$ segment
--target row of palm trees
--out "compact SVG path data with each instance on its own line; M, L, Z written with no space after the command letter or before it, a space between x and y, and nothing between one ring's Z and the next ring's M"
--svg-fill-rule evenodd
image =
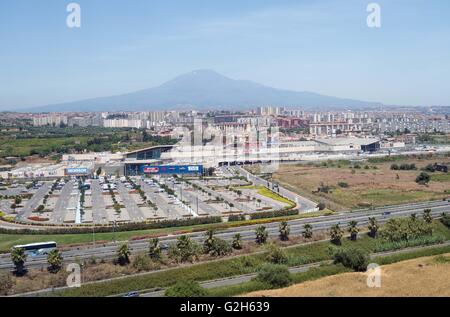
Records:
M15 269L15 274L19 276L24 275L27 271L25 267L25 263L27 258L27 254L23 248L13 248L11 251L11 259L14 265ZM61 252L57 249L53 249L48 253L47 257L48 267L48 271L52 273L57 273L61 270L63 262L63 258Z
M20 276L26 273L25 264L27 257L25 250L20 248L13 248L11 251L11 259L15 267L15 273ZM48 253L47 259L49 272L56 273L62 268L63 258L61 253L57 248ZM131 252L129 247L126 243L119 246L116 253L117 262L121 265L126 265L130 263ZM148 254L152 260L157 261L161 260L162 252L158 238L150 239L148 250ZM330 239L333 244L341 244L344 233L339 224L334 224L329 230ZM256 243L261 245L266 243L269 235L265 226L261 225L255 229ZM279 240L288 242L290 234L290 226L285 220L279 224ZM353 220L349 222L347 231L350 235L350 241L357 241L359 232L358 222ZM378 222L375 217L370 217L368 224L369 236L375 238L380 227ZM242 249L243 245L241 234L236 233L232 239L231 247L236 250ZM205 235L204 246L207 249L212 246L215 239L213 230L208 230ZM304 224L302 235L305 239L313 239L313 228L311 224ZM423 218L428 224L433 221L431 209L424 210ZM189 245L188 236L181 236L177 244L181 249L185 245ZM417 215L413 213L410 217L417 220ZM186 239L187 243L183 243Z

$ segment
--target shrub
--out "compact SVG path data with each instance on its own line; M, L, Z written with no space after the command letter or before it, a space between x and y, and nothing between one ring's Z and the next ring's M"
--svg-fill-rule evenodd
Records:
M165 296L168 297L204 297L208 294L206 289L200 286L198 282L192 281L179 281L173 286L169 288L165 291Z
M446 214L442 217L441 221L444 225L450 228L450 215Z
M231 215L228 217L228 221L230 222L243 221L245 220L245 216L243 215Z
M321 202L317 205L317 208L321 211L325 209L326 207L325 203Z
M267 263L262 266L257 275L256 280L263 283L268 285L271 288L276 288L285 287L289 285L292 281L292 277L289 271L287 266L283 265L275 264L269 264Z
M366 271L369 260L369 255L364 251L360 249L352 248L346 248L344 249L340 249L336 251L333 256L335 264L341 264L345 267L353 269L355 271L359 271L361 272Z
M379 232L380 237L384 240L389 242L393 242L406 241L416 239L420 237L432 235L432 226L424 221L420 219L409 217L411 218L398 218L390 219L383 227Z
M143 254L139 254L133 259L132 266L135 269L140 272L141 271L148 271L152 268L152 264L150 258Z
M284 250L276 245L271 243L272 244L269 244L267 248L268 252L266 259L270 262L274 264L287 264L288 260L288 257Z
M168 256L178 262L185 262L189 261L192 262L197 259L201 253L202 249L199 244L193 241L188 237L188 236L184 235L177 238L177 242L169 245Z
M410 240L405 240L393 242L384 242L382 241L377 244L375 248L375 252L380 252L396 250L413 247L420 246L425 246L439 244L443 243L446 240L441 236L426 236Z
M232 253L232 248L230 244L225 240L219 238L215 238L213 242L212 247L210 251L210 255L215 256L224 256L229 254Z
M339 187L344 188L348 188L349 187L348 183L344 182L339 182L338 185Z
M250 215L250 219L254 220L255 219L273 218L290 216L297 215L298 215L299 211L295 209L296 210L280 210L276 211L264 212L254 213Z
M416 181L416 183L423 185L424 185L430 182L430 177L427 173L423 172L422 172L417 176Z
M188 219L167 220L147 223L144 222L140 223L127 223L116 226L114 230L112 225L106 226L95 226L95 232L97 233L118 232L133 231L157 229L173 227L181 227L199 225L221 223L223 218L216 216L218 217L200 217ZM44 234L73 234L92 233L92 227L90 226L85 227L77 226L78 227L58 228L52 228L40 230L28 229L14 229L0 228L0 233L5 234L32 234L30 235L37 234L39 235Z

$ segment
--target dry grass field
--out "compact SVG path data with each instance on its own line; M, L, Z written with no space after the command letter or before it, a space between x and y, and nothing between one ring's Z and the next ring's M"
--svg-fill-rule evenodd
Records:
M417 184L415 180L419 173L421 168L431 163L440 162L450 163L449 158L439 158L426 159L407 159L402 161L378 163L370 163L364 162L358 163L359 168L353 168L351 164L344 162L326 163L326 167L321 164L289 164L281 165L278 171L273 174L273 179L290 189L314 200L326 203L327 207L337 211L360 207L389 205L413 202L442 199L450 196L450 175L438 172L430 173L431 181L427 186ZM390 170L393 163L400 165L401 163L416 164L417 170L406 171ZM331 187L331 192L327 193L315 191L322 185Z
M340 297L346 296L353 297L388 297L407 296L411 297L428 296L450 297L450 254L446 255L422 258L406 261L384 266L381 269L381 288L368 288L366 282L368 276L364 273L347 273L328 277L291 286L283 289L275 290L254 292L246 295L252 297Z

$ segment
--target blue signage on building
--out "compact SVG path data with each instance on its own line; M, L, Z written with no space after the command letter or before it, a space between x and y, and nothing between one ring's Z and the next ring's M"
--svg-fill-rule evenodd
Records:
M87 175L89 174L89 170L86 168L68 168L66 169L65 170L65 175L70 176L78 176L78 175L82 176Z
M143 166L141 171L145 174L199 174L203 173L203 166L201 165L167 165L163 166Z

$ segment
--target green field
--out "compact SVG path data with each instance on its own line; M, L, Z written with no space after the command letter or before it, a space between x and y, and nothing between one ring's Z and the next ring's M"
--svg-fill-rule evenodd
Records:
M71 137L49 138L36 138L13 140L0 140L0 157L13 156L23 157L37 153L50 153L55 151L58 149L66 147L67 148L71 148L78 144L81 145L86 145L89 137L85 136L78 137Z
M436 174L431 174L431 181L440 182L450 182L450 173L434 173Z

